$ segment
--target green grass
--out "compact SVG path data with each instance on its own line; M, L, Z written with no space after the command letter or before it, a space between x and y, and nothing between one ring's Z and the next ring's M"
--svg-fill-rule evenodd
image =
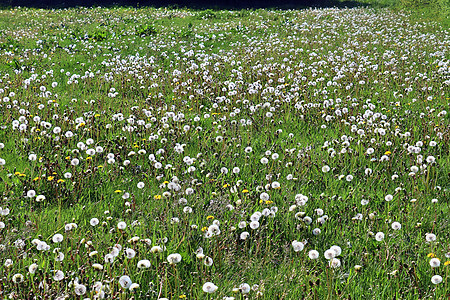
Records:
M54 10L18 9L0 11L0 138L1 177L0 252L0 297L94 299L103 295L109 299L221 299L225 297L260 299L445 299L449 297L449 191L450 183L449 130L449 33L441 21L429 15L379 7L353 9L220 11L216 10L105 8ZM339 267L333 268L323 254L334 245L340 246ZM118 279L125 274L140 286L132 291L121 286ZM205 282L212 282L219 288L212 295L201 291ZM214 262L208 267L195 251L200 247ZM181 254L182 261L173 266L166 259L171 253ZM213 229L216 221L221 233L208 238L205 234ZM302 241L304 249L295 253L292 241ZM435 256L441 260L439 268L431 268L430 259ZM138 261L150 260L150 268L138 269ZM430 279L437 274L444 280L435 286ZM137 252L134 258L126 258L126 247ZM310 250L319 251L318 260L307 257ZM242 294L244 282L253 287L249 294ZM64 235L61 243L51 241L55 233ZM105 261L113 251L119 252L112 263ZM59 282L53 276L58 269L65 273ZM39 267L34 275L27 269L35 262ZM13 282L14 274L24 275L23 282ZM377 231L386 234L382 242L375 239ZM38 250L43 241L49 245L50 250ZM436 241L425 240L429 233L436 234ZM393 230L392 222L400 222L401 229ZM104 148L93 155L86 150ZM84 295L74 293L85 285ZM94 217L100 222L94 227L90 223ZM127 226L122 230L117 227L122 220ZM54 259L63 252L63 261Z

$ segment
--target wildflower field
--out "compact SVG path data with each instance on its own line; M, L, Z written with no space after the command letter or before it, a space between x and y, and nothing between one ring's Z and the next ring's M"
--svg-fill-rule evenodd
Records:
M0 299L447 299L450 295L449 279L450 263L450 114L450 31L434 21L416 22L407 12L377 9L241 10L243 11L133 8L84 8L57 10L14 8L0 12Z

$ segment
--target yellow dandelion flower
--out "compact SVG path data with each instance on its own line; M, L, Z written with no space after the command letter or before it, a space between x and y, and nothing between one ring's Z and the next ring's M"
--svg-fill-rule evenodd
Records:
M62 183L66 181L62 179L60 179L56 181L58 182L56 183Z
M87 157L86 160L92 160L92 157Z
M450 261L446 261L445 263L444 261L444 266L446 266L450 265Z
M249 193L249 190L245 189L241 192L244 193Z
M48 181L52 181L54 178L54 176L48 176L47 179Z
M123 191L119 190L115 190L114 193L121 193Z
M35 181L41 180L40 179L40 177L36 177L32 180Z
M100 114L95 114L94 117L100 117Z
M155 200L159 200L163 197L160 195L155 195L154 198Z
M385 155L389 155L393 152L390 151L387 151L386 150Z
M273 201L269 200L265 201L265 204L273 204Z
M26 174L22 173L17 176L21 177L26 177Z
M15 172L14 175L18 176L18 175L22 174L19 172Z
M430 258L434 258L437 256L433 253L430 253L426 256Z
M226 188L230 186L229 184L225 184L224 183L223 188Z
M201 230L203 232L207 231L208 229L208 227L202 227Z
M214 216L210 215L208 217L207 215L207 220L213 220L214 218Z

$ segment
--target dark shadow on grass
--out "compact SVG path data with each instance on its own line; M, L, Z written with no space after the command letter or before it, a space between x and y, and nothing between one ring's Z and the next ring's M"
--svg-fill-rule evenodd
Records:
M227 9L232 10L251 9L266 8L289 9L316 8L335 7L352 7L361 6L362 4L356 1L322 0L282 0L278 1L266 0L150 0L139 1L123 0L105 0L103 1L95 0L8 0L0 0L0 7L6 8L17 7L43 8L52 9L78 7L114 7L118 6L133 7L162 7L179 8L202 9Z

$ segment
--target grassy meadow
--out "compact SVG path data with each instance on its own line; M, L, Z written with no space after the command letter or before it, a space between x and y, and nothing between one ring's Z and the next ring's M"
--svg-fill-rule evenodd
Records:
M448 299L450 295L450 148L450 30L437 20L419 20L404 10L359 8L349 9L259 10L229 11L137 8L85 8L54 10L15 8L0 12L0 299Z

